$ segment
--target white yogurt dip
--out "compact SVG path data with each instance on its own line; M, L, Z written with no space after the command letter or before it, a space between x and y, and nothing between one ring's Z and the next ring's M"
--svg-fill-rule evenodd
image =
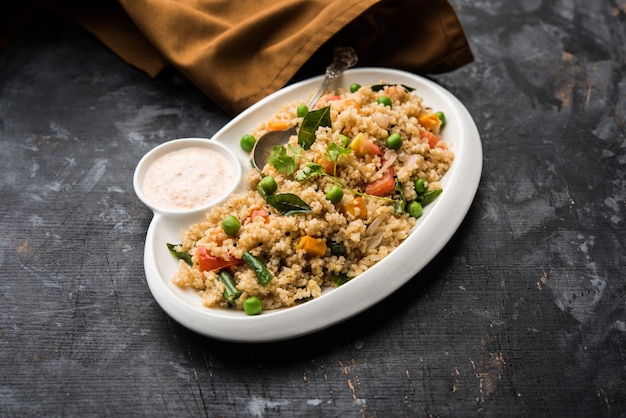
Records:
M187 210L206 206L219 201L231 191L236 180L235 171L228 159L219 152L201 147L189 147L166 153L155 160L147 169L144 177L142 190L146 199L155 206L168 210Z

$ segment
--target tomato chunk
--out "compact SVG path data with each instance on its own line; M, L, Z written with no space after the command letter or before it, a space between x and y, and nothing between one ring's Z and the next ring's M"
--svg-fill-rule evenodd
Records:
M383 173L382 177L367 184L365 189L365 193L375 196L384 196L390 194L394 190L395 186L395 182L394 171L392 167L390 167Z
M357 156L376 155L383 155L382 151L379 146L375 144L371 141L363 134L359 133L351 142L349 146Z
M439 141L439 139L436 134L424 129L423 128L420 132L420 137L423 139L427 140L428 143L430 147L431 148L437 147L436 146Z
M199 269L201 272L208 271L216 271L230 266L242 264L244 261L231 256L227 259L216 257L210 254L206 247L200 246L198 248L198 257Z

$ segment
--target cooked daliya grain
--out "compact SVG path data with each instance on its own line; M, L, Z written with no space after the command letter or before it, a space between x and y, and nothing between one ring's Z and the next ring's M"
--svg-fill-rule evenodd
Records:
M432 110L424 106L419 96L400 85L364 85L353 92L346 90L328 92L304 118L297 116L298 102L285 105L253 134L257 139L279 121L314 128L311 147L294 135L289 144L260 172L252 168L248 173L249 191L235 195L208 212L204 221L189 228L177 249L191 255L192 266L181 260L178 271L173 279L177 285L196 289L207 307L230 307L243 310L246 299L257 297L265 310L292 306L320 296L323 288L336 286L355 278L388 255L407 238L416 221L411 215L422 211L407 210L407 205L414 201L425 203L424 194L440 188L440 181L451 165L455 155L439 137L441 124ZM225 298L225 284L218 278L219 270L228 269L237 292L231 288ZM240 227L235 234L224 232L222 220L239 220ZM257 187L260 181L269 175L275 180L277 188ZM421 178L426 180L427 190L415 190L415 181ZM315 124L324 114L330 118L331 127ZM388 146L387 138L394 134L393 149ZM419 121L428 121L428 129ZM282 214L295 209L293 214Z

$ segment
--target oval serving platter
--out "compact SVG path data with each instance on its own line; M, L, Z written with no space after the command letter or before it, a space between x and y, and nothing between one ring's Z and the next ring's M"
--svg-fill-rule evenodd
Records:
M415 93L424 99L424 105L446 113L447 122L441 136L455 154L455 160L442 180L443 192L436 201L426 207L409 237L387 257L356 278L337 288L325 289L321 297L300 305L283 309L266 311L256 316L248 316L241 311L204 307L196 290L179 288L171 281L179 262L169 252L166 243L179 243L182 234L189 226L202 220L203 215L165 216L155 214L147 231L144 256L144 265L148 286L158 304L175 320L184 326L200 334L221 340L237 342L267 342L293 338L315 332L343 321L381 301L417 274L446 244L460 225L471 205L479 184L482 170L482 148L478 130L471 116L463 104L444 88L425 78L403 71L381 68L357 68L346 71L330 88L348 88L351 83L367 84L390 83L415 87ZM239 140L243 134L252 132L257 126L276 112L281 105L300 99L305 100L316 90L323 78L319 76L289 86L272 94L241 113L214 135L212 140L221 142L235 154L244 170L250 169L249 155L240 148ZM238 190L245 190L245 174Z

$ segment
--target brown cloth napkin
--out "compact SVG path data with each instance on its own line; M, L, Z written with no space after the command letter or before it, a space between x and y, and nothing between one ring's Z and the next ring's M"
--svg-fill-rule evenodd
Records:
M19 30L18 20L9 16L31 16L34 7L55 13L76 22L93 34L123 59L155 77L168 64L176 68L226 111L232 114L239 112L298 77L321 74L330 62L332 50L336 45L353 46L359 55L359 65L396 68L424 74L435 74L454 70L472 61L473 56L459 19L448 0L129 0L109 1L37 0L17 6L3 15L12 23L8 36Z

